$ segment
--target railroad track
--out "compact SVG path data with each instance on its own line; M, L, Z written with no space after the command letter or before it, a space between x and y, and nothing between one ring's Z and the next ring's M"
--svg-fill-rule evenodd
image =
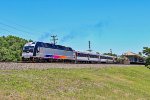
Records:
M4 63L6 62L0 62L0 69L3 70L8 70L15 69L19 70L30 69L42 69L57 68L96 68L111 67L115 66L118 67L122 67L137 66L144 66L142 65L130 65L114 64L78 64L62 63L20 63L8 62Z

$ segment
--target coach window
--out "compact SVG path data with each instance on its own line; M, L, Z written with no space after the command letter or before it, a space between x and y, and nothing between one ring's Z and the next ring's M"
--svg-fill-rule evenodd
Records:
M83 57L86 57L86 54L83 54Z
M104 56L100 56L101 59L105 59L105 57Z
M88 55L87 53L85 57L88 57Z
M85 57L88 57L88 54L85 54Z

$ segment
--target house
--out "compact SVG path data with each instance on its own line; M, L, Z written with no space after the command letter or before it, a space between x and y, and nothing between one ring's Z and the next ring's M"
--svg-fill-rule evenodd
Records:
M141 55L128 51L130 52L127 52L123 54L124 60L124 64L144 64L145 61L143 57Z

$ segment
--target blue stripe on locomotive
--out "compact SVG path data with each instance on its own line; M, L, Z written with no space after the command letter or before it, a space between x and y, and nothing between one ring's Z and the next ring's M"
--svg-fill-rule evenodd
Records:
M53 58L53 55L45 55L45 57Z

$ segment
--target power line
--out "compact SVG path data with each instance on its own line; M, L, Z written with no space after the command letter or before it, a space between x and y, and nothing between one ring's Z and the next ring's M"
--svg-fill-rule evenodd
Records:
M1 17L0 16L1 21L8 22L8 23L12 23L13 25L21 27L28 30L32 30L33 32L33 29L29 27L19 24L13 21L7 20L9 19L5 19Z
M6 26L8 27L16 30L19 31L30 34L31 32L26 31L22 30L19 29L13 26L0 22L1 25Z
M8 30L0 27L0 29L8 32L12 32Z
M20 31L25 33L27 33L31 35L32 34L35 35L35 33L38 33L39 34L43 33L43 32L39 32L39 31L38 32L34 30L33 29L20 24L11 21L0 17L0 19L3 19L1 20L2 22L0 22L0 24L8 27L17 30L17 31ZM13 26L9 24L6 24L3 22L3 20L9 23L12 23L13 24ZM22 30L22 28L27 30ZM17 28L19 26L20 28ZM15 28L14 26L16 26ZM31 31L30 33L29 31ZM28 31L25 31L28 30ZM23 27L21 28L21 27ZM21 29L20 28L21 28ZM9 31L10 32L10 31Z
M10 33L14 33L14 32L4 28L0 27L0 30L6 31ZM16 34L16 33L15 32L15 34Z
M0 20L3 22L4 21L4 22L12 23L13 25L18 26L24 29L29 30L25 32L29 33L28 31L32 31L33 34L35 34L35 33L39 33L39 34L44 33L40 31L40 32L35 30L35 29L32 29L31 27L26 26L22 25L10 20L0 17ZM10 26L10 25L9 25ZM19 29L20 30L20 29ZM31 33L31 32L30 32Z
M20 29L11 25L7 24L3 22L0 22L1 25L8 27L12 29L16 29L14 30L20 31L24 33L27 33L31 35L31 34L32 33L30 32L28 32L28 31ZM33 30L30 28L25 27L25 26L12 22L13 23L16 25L14 26L19 26L24 28L25 29L25 28L29 30L32 30L32 32L33 32ZM52 36L52 40L54 44L58 43L55 41L59 40L55 38L58 36ZM6 29L0 28L0 29L8 32L13 32ZM11 21L6 21L9 22ZM35 32L38 33L40 32ZM33 33L32 34L34 34L36 33ZM42 32L41 31L41 33L42 33Z

